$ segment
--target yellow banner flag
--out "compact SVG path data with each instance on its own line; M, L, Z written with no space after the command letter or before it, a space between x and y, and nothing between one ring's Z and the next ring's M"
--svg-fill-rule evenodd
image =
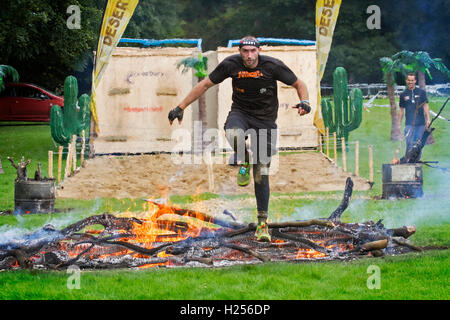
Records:
M99 133L96 105L96 98L95 91L99 84L102 76L105 71L111 56L127 26L139 1L140 0L108 0L105 10L97 48L92 79L92 90L90 106L92 117L94 121L94 129L95 133Z
M318 100L317 98L318 107L317 107L314 119L314 124L319 130L321 134L325 134L325 127L321 111L321 100L320 83L324 73L332 42L332 39L342 0L317 0L316 5L316 36L317 58Z

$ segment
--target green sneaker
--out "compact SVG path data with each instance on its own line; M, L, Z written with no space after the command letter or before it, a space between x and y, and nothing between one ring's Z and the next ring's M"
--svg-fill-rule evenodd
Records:
M271 242L271 237L268 231L268 227L266 223L263 222L259 224L258 225L256 229L255 235L257 239L257 241L264 242Z
M242 164L239 170L237 177L237 183L239 186L243 186L243 187L248 185L250 181L250 164L246 162L247 163Z

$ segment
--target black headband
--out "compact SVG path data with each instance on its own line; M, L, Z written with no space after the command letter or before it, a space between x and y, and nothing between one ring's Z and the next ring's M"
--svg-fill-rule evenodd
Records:
M251 38L245 38L241 40L239 44L239 48L243 48L242 47L247 45L252 46L259 48L260 46L258 40Z

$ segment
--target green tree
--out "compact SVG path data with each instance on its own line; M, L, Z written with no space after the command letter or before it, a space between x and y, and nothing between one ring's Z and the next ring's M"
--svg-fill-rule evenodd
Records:
M2 92L5 88L5 84L7 81L18 82L19 80L19 75L17 71L14 67L7 65L0 65L0 92Z
M2 24L0 31L0 60L10 65L15 66L25 82L34 82L52 89L62 85L65 77L70 73L84 70L95 46L101 22L102 10L93 7L89 0L61 0L57 1L35 0L4 1L0 15L0 20ZM81 29L69 29L67 25L68 14L66 9L71 5L78 5L81 13Z
M179 5L177 1L153 0L141 0L136 8L134 13L122 37L127 38L160 39L182 37L183 35L183 31L181 27L181 22L178 15Z

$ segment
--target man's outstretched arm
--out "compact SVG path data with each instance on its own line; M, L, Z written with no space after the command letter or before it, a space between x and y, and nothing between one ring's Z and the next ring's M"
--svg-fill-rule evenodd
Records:
M305 83L299 79L297 79L291 86L295 88L297 91L298 96L301 102L299 107L298 105L293 108L298 108L298 112L300 116L307 114L309 111L302 107L305 105L306 106L307 105L310 109L309 100L309 96L307 87Z
M202 95L211 87L215 85L209 78L210 77L206 77L206 78L199 82L183 100L178 106L183 110L188 106L195 101Z
M175 119L178 119L178 122L181 123L183 116L184 109L199 98L202 95L211 87L215 84L207 77L199 82L191 91L182 101L179 105L170 111L168 116L170 125L171 125Z

